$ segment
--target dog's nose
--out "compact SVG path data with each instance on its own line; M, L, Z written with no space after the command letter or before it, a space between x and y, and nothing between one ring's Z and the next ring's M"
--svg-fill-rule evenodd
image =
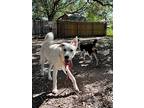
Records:
M65 59L69 59L69 56L65 56Z

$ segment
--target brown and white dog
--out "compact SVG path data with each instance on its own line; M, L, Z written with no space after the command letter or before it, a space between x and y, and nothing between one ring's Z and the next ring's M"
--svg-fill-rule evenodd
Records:
M53 88L52 92L55 93L57 93L58 92L57 87L57 74L58 70L63 70L65 74L67 74L71 81L72 81L74 89L77 91L79 91L79 89L77 85L75 77L73 76L70 70L70 69L72 62L72 58L75 56L77 47L78 47L78 39L77 37L72 40L71 43L63 43L65 42L58 44L60 43L55 43L54 40L54 36L52 32L49 32L46 36L45 40L43 42L40 52L40 64L41 62L42 75L44 75L43 69L45 61L48 61L49 64L48 77L50 80L53 80ZM53 68L53 79L51 76L51 68Z
M89 57L92 62L92 55L95 59L96 67L98 64L98 59L96 55L97 53L96 47L97 39L96 39L91 43L81 43L79 39L79 48L81 52L80 55L80 57L83 57L84 62L87 54L88 58Z

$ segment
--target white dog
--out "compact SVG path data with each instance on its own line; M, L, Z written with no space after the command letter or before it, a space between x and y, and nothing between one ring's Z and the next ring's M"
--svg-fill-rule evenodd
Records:
M48 77L51 81L53 79L53 88L52 92L56 93L58 92L57 87L57 74L58 70L63 70L69 77L73 84L74 89L77 91L79 91L76 81L75 77L72 74L70 70L68 65L66 65L66 62L71 62L73 57L75 56L77 47L78 47L78 41L77 37L72 40L71 43L65 43L57 44L59 43L54 43L53 38L54 40L54 36L52 32L49 32L46 36L46 37L42 45L40 52L40 60L42 72L42 74L44 74L43 69L45 61L47 60L49 64ZM51 76L51 69L53 66L53 78Z

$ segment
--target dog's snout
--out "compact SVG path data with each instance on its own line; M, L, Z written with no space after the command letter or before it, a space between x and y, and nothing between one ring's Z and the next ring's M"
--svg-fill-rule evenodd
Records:
M69 59L69 56L65 56L65 59Z

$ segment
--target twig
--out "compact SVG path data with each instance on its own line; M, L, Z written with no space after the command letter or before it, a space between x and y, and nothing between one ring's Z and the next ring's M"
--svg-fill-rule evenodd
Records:
M60 94L61 94L68 89L66 88L56 96L60 96Z

